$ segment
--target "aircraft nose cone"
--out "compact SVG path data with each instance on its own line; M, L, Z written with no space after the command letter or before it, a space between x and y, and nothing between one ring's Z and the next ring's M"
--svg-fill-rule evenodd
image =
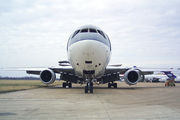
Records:
M97 41L91 40L83 40L85 41L81 41L78 47L79 47L80 50L83 51L83 54L88 54L86 55L90 54L94 54L94 52L98 49L99 45Z

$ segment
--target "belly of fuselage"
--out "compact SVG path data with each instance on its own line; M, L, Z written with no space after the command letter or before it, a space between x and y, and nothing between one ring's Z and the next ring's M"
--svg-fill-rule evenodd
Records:
M109 62L110 58L111 52L109 48L109 47L102 43L98 41L90 40L84 40L77 42L68 47L68 58L70 62L70 63L74 69L77 76L81 78L85 77L84 76L84 73L89 72L89 74L94 74L94 78L98 78L104 75L105 69Z

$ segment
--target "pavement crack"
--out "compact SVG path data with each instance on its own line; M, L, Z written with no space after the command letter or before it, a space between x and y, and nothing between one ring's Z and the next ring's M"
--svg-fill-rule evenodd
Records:
M96 94L98 99L99 99L99 100L101 104L105 110L109 118L109 120L111 120L111 118L106 108L98 95L99 94Z

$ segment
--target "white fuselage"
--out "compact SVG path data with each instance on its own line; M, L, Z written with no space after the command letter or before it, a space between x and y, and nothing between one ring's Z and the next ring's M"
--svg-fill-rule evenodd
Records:
M154 78L158 78L160 82L164 82L169 78L165 75L145 75L145 79L152 81Z
M153 80L153 78L158 78L160 82L166 82L164 81L168 80L169 76L168 78L167 75L145 75L145 78L149 80ZM180 81L180 77L178 75L174 80L177 82L179 82Z
M80 28L80 31L74 38L72 34L69 40L69 43L73 43L66 47L68 47L67 50L68 59L71 65L74 69L76 75L80 78L84 78L84 75L88 73L92 74L91 78L94 79L102 77L104 75L106 67L108 64L110 60L111 54L111 50L109 38L105 39L99 32L98 34L98 28L94 28L93 26L88 27L86 25L84 28ZM84 33L82 32L81 31L87 28L89 31L89 32ZM90 29L92 29L96 30L96 33L92 32L91 34ZM108 46L107 44L108 42Z
M109 48L107 46L100 42L92 40L83 40L78 42L77 42L70 46L68 50L68 58L70 62L70 63L74 69L76 74L81 78L83 77L83 70L90 71L95 71L95 76L93 77L97 78L101 77L104 75L105 69L109 62L111 54L111 52Z

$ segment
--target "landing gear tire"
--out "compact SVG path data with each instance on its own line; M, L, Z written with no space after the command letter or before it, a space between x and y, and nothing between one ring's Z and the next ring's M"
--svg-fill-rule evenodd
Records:
M85 86L85 93L88 93L88 86Z
M90 86L90 93L93 93L93 86Z
M88 84L88 82L86 87L85 85L85 93L89 93L87 92L90 91L90 93L93 93L93 83Z
M113 84L109 83L108 84L108 88L111 88L111 86L114 86L114 88L117 88L117 83L111 83Z
M68 83L70 89L71 87L72 89L72 83Z
M70 88L72 88L72 83L68 83L68 85L66 82L63 82L63 88L66 88L67 84L69 87Z
M66 83L64 81L63 86L64 89L66 87Z
M114 88L117 88L117 83L114 83Z
M108 88L111 88L111 83L108 83Z

